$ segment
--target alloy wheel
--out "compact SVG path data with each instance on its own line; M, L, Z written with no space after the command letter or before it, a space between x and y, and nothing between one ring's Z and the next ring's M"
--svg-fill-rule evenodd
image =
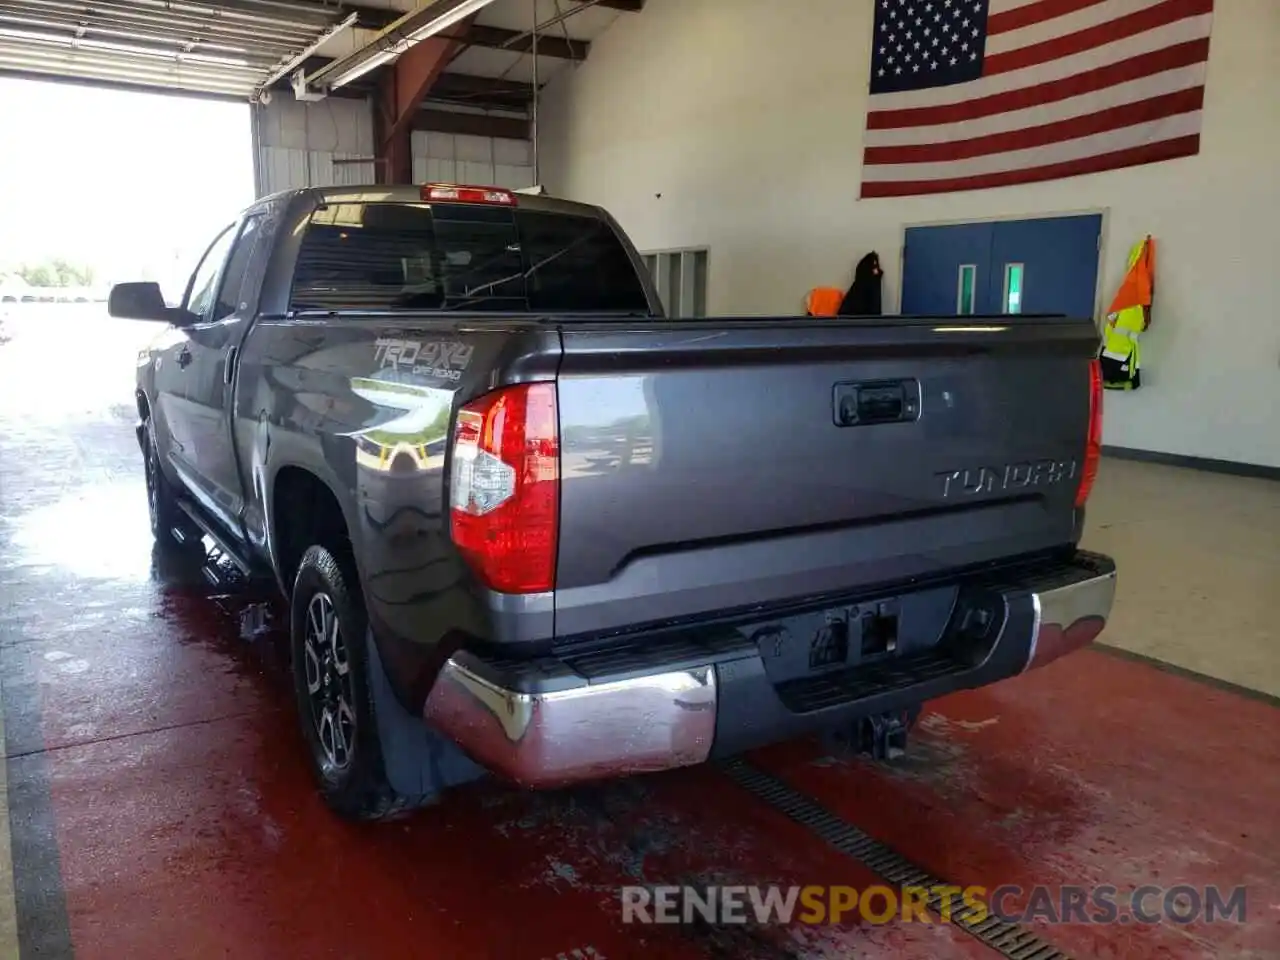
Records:
M324 756L325 765L332 770L342 770L350 765L355 747L356 719L353 706L350 664L347 647L332 600L328 594L321 592L312 597L307 608L303 646L305 679L314 729Z
M144 454L144 471L150 523L153 532L158 532L160 524L158 499L159 491L158 467L153 445L148 433L146 448Z

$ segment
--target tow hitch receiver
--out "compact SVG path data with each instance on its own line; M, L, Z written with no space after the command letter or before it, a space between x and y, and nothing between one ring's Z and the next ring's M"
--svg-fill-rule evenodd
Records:
M874 760L895 760L905 753L908 732L910 725L908 715L904 710L862 718L857 724L859 752L868 755Z
M894 760L904 755L909 731L919 713L919 708L876 714L858 719L849 727L833 735L839 745L857 755L863 755L877 761Z

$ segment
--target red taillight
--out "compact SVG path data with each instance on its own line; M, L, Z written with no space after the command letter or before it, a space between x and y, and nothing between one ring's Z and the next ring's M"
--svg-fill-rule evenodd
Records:
M423 200L429 202L447 202L492 204L506 206L516 206L516 198L513 192L502 188L443 184L431 184L423 186L421 191Z
M1087 440L1083 468L1075 502L1076 507L1083 507L1089 497L1097 475L1101 454L1102 438L1103 392L1100 362L1097 358L1090 361L1089 370L1089 420Z
M453 431L450 499L452 539L481 581L495 591L520 594L542 592L554 588L558 535L559 480L559 447L556 387L551 383L532 383L500 389L460 408Z

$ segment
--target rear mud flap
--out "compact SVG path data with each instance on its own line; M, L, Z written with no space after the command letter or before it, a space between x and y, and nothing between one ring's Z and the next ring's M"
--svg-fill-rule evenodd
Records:
M469 758L451 741L430 728L423 719L408 712L395 695L382 664L376 643L369 634L366 639L370 693L372 697L387 780L397 793L422 805L432 802L446 789L480 779L488 772Z

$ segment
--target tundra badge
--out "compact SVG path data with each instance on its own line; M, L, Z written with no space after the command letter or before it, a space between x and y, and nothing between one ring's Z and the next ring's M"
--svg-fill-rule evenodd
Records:
M941 481L943 498L966 495L974 495L1025 488L1048 486L1075 479L1078 472L1077 461L1071 460L1043 459L1011 463L999 466L973 467L939 472L934 475Z

